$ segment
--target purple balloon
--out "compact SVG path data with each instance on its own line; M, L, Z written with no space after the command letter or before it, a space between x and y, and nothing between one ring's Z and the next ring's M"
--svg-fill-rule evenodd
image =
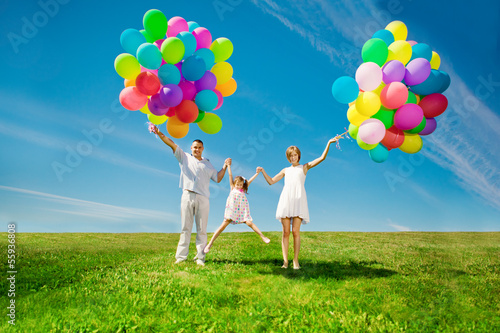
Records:
M176 106L182 102L183 98L183 93L181 89L178 85L172 84L167 84L161 88L160 93L161 102L166 106L168 107L172 107Z
M195 85L192 82L188 81L181 81L178 86L180 87L183 93L183 99L186 100L193 100L197 92Z
M414 128L420 124L423 119L424 115L422 108L418 104L409 103L400 107L396 112L394 116L394 124L398 129L405 130L409 130Z
M421 135L428 135L434 132L437 126L437 121L434 119L436 118L426 118L426 125L422 131L418 133Z
M206 90L214 90L217 84L217 80L216 75L209 71L206 71L204 75L199 80L195 81L194 85L195 85L197 91Z
M151 96L148 102L148 108L151 113L157 116L161 116L166 114L167 113L169 108L163 104L161 100L160 95L159 93L156 94Z
M405 67L403 63L397 60L391 60L384 65L382 69L383 75L383 82L387 84L391 83L392 82L400 82L404 79L406 70L405 71Z
M407 85L411 86L419 84L425 81L429 76L431 72L431 67L430 63L427 59L423 58L416 58L408 63L406 67L406 72L404 78Z

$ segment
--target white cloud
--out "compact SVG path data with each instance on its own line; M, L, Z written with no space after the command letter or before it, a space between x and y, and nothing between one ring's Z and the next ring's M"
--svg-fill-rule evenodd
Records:
M128 220L157 220L176 223L176 215L161 211L145 209L117 206L67 197L41 192L31 190L0 185L0 190L17 193L36 200L40 200L57 204L57 208L43 207L44 210L62 214L75 215L83 216L107 220L120 222Z
M394 222L390 219L388 219L389 224L387 225L393 228L398 231L413 231L408 227L399 225L392 223Z

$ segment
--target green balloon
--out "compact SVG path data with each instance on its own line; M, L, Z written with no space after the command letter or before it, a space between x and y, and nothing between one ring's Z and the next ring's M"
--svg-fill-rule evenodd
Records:
M168 26L168 21L164 14L159 10L155 9L151 9L144 14L143 20L143 24L146 31L154 40L154 41L165 38Z
M204 117L201 121L197 123L200 129L204 132L208 134L214 134L220 131L222 127L222 122L219 116L213 113L206 112Z
M394 124L394 117L395 111L389 110L388 111L380 109L376 114L371 117L372 118L379 119L384 125L386 129L391 128Z
M405 104L417 104L417 100L416 96L413 92L409 91L408 92L408 98Z
M365 150L370 150L374 148L378 145L378 143L374 144L368 144L362 141L358 135L357 142L359 146L359 147Z
M386 43L382 39L376 38L372 38L367 41L363 46L362 51L362 58L364 62L373 62L379 65L379 66L383 66L387 59L388 55L388 47Z
M229 39L221 37L222 38L218 38L211 44L210 49L214 54L215 58L215 63L226 61L232 55L233 51L233 45L231 41Z
M348 130L348 132L351 138L356 139L358 139L357 138L359 127L355 125L351 124L350 123Z
M140 31L145 38L146 38L146 42L150 43L154 43L155 41L152 36L149 35L146 31L147 30L140 30Z
M205 117L205 113L207 112L200 110L199 109L199 113L197 118L194 122L194 123L198 123Z
M165 39L161 46L161 51L163 58L167 63L172 64L176 64L183 59L185 52L185 47L183 43L179 38L175 37L170 37Z
M426 124L426 119L424 116L420 124L414 128L410 130L405 131L405 132L413 134L416 134L420 132L425 128Z

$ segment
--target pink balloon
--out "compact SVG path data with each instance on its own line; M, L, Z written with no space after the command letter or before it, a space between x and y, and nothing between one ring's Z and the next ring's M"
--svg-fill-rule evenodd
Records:
M355 75L355 79L358 84L360 89L364 91L371 91L377 88L381 84L383 76L381 68L376 63L370 62L365 62L359 66L357 70Z
M410 103L402 106L396 111L394 118L394 125L398 128L402 130L409 130L414 128L420 124L423 119L424 115L422 108L416 104Z
M186 100L192 100L194 99L197 92L195 85L192 82L188 81L181 81L178 85L181 89L183 93L183 99Z
M406 41L411 45L409 46L412 46L418 44L418 42L411 40Z
M181 17L177 16L176 17L172 17L168 22L167 37L176 37L178 33L182 32L183 31L189 31L189 28L187 23L185 19Z
M434 119L436 118L426 118L426 125L422 131L417 134L422 135L428 135L434 132L437 127L437 121Z
M151 70L144 67L140 66L141 70L141 74L143 72L148 72L152 73L157 76L158 75L158 71L157 69L155 70Z
M164 39L160 39L156 40L153 44L157 46L159 50L160 48L161 50L161 46L164 41Z
M396 109L400 107L405 104L408 98L408 91L407 86L400 82L392 82L385 86L382 90L380 94L380 99L383 106L389 109Z
M223 96L221 92L220 92L216 89L212 90L215 92L218 98L218 103L216 107L213 109L216 110L218 109L222 106L223 102Z
M434 93L426 96L419 102L419 105L423 110L425 117L429 118L433 118L438 116L442 114L446 109L448 105L448 99L443 95L438 93Z
M208 29L207 29L203 27L198 27L192 32L197 42L197 46L196 50L200 49L201 48L210 48L210 47L212 43L212 36Z
M364 121L359 127L358 132L358 136L360 140L368 144L376 144L380 142L384 138L386 131L384 124L378 119L371 118Z
M133 111L138 110L145 106L148 101L148 96L141 93L137 87L131 86L132 87L127 87L122 90L119 96L119 100L122 106L127 109Z
M397 60L391 60L384 65L382 69L383 75L383 82L387 84L391 83L392 82L401 82L404 78L406 70L404 64L401 62Z

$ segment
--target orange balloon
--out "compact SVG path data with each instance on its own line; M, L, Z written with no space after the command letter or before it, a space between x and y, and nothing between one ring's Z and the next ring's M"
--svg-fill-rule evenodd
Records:
M220 93L221 91L222 96L225 97L232 95L236 90L237 88L237 84L233 77L230 80L223 84L217 85L216 88Z
M169 134L174 138L179 139L184 137L188 134L189 130L189 124L184 123L180 121L177 117L178 116L174 116L170 118L168 118L166 127Z
M136 86L135 85L135 79L124 79L124 87Z

